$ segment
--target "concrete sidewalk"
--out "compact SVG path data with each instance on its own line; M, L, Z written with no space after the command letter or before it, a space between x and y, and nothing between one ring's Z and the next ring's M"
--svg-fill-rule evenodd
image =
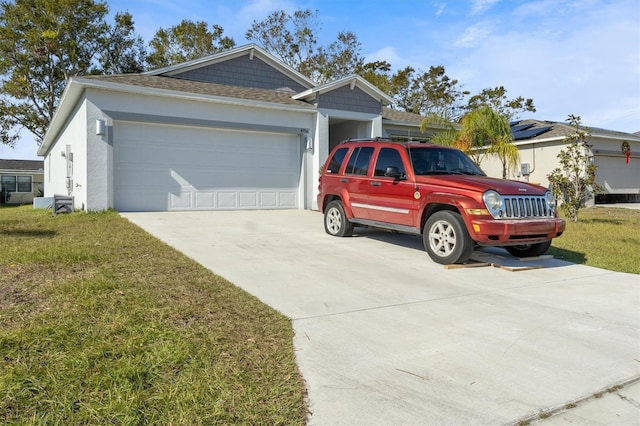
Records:
M418 237L363 229L353 238L335 238L324 234L321 213L309 211L235 211L223 212L128 213L123 216L293 319L298 364L309 388L310 425L515 424L522 420L554 424L640 424L639 389L632 381L640 379L640 277L549 259L538 261L542 269L513 272L491 267L447 270L429 260ZM608 389L602 399L591 397ZM628 384L622 389L610 389L618 384ZM566 405L575 403L577 407L564 411ZM603 415L595 417L589 407Z

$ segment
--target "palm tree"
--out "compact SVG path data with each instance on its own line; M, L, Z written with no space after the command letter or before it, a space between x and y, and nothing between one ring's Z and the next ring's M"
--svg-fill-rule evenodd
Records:
M487 149L487 153L495 155L498 157L502 164L502 178L506 179L509 172L515 172L520 164L520 158L518 148L513 143L513 139L511 133L507 136L501 136L497 138L495 143L494 143Z
M433 138L433 142L456 147L466 153L479 167L487 155L496 155L502 162L503 178L507 177L508 172L516 169L520 161L518 148L512 143L513 139L511 129L506 118L489 107L485 106L473 110L464 115L459 125L434 117L426 117L421 124L422 128L438 124L445 130Z

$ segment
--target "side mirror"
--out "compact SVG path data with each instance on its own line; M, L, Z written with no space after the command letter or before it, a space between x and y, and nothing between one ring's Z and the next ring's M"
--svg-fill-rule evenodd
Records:
M395 179L401 179L403 176L398 167L392 166L386 168L385 172L385 176L387 177L391 177Z

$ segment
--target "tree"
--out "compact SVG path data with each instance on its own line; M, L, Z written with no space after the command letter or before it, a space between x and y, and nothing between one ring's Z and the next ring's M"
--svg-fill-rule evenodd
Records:
M517 114L526 111L537 112L531 97L526 99L521 96L513 99L507 99L506 93L507 91L502 85L494 88L489 88L483 89L480 93L469 98L466 108L467 111L472 111L481 107L486 106L490 107L509 121L517 117Z
M390 94L394 100L394 107L404 111L424 115L435 115L440 116L450 121L455 121L459 118L462 111L461 101L468 92L464 91L458 81L448 77L444 66L431 66L427 72L420 73L410 66L396 72L390 79Z
M423 131L427 127L439 126L444 130L433 138L433 142L453 146L468 154L475 163L480 166L486 155L496 155L502 163L503 178L507 177L508 172L516 168L519 163L519 153L517 147L513 144L511 129L506 118L489 107L481 107L464 115L459 126L437 114L427 115L421 125Z
M309 61L316 51L317 40L315 35L320 28L318 16L318 10L314 11L308 9L296 11L291 15L282 10L273 12L263 21L254 20L250 28L245 34L247 40L253 41L279 58L282 62L299 71L301 66Z
M391 65L388 61L376 61L360 65L360 66L355 69L355 73L361 76L366 80L387 94L391 94L391 77L390 73Z
M510 172L515 172L520 164L520 157L518 148L513 143L513 137L510 129L508 135L504 134L497 136L492 144L488 147L487 153L494 155L498 158L502 166L502 178L507 179Z
M354 73L357 68L362 66L363 60L360 53L361 49L361 44L353 32L340 32L335 40L326 47L318 46L316 35L321 27L317 11L306 10L295 11L292 15L282 11L275 11L262 21L253 21L251 28L245 34L247 39L254 42L279 58L282 62L295 69L304 75L321 83L339 78Z
M337 40L331 43L327 48L319 47L317 53L310 58L306 63L301 64L300 71L314 80L319 83L323 83L332 80L338 79L354 73L354 71L362 66L363 60L360 55L361 45L354 33L350 32L340 32L337 37Z
M557 157L561 166L556 168L547 176L551 189L557 198L562 201L561 207L571 221L577 222L579 209L584 207L586 199L598 193L601 189L596 182L596 175L597 167L591 160L592 155L591 146L585 139L589 134L589 130L581 126L581 117L569 114L567 121L575 128L575 132L564 139L566 149L561 150Z
M102 50L99 60L101 67L100 73L107 74L139 73L145 71L146 53L143 39L139 36L135 34L134 23L132 15L128 12L122 13L118 12L115 16L115 24L109 26L105 34L100 43Z
M208 24L203 21L195 22L188 20L182 20L179 24L168 29L159 28L150 42L151 52L146 60L152 68L159 68L203 57L235 46L235 41L231 38L223 36L224 29L218 25L212 25L210 31Z
M88 0L16 0L0 2L0 137L3 143L13 144L18 139L20 130L24 128L34 135L38 143L42 140L63 92L68 78L81 75L122 72L138 69L143 63L139 37L134 34L132 21L130 14L117 14L115 25L111 27L105 20L109 10L105 3Z
M65 86L66 79L73 76L90 73L96 69L94 59L99 47L99 41L108 29L104 19L108 11L106 4L87 0L17 0L13 2L3 1L0 5L0 110L3 143L16 141L18 129L25 128L41 140L45 133Z

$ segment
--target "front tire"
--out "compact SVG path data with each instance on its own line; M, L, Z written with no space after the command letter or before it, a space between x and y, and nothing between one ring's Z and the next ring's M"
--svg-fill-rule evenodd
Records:
M426 222L423 231L423 241L426 251L434 262L442 264L446 264L463 263L469 259L473 251L474 245L470 236L459 213L451 211L439 211L430 216Z
M325 218L324 222L325 230L329 235L340 237L347 237L352 235L354 226L348 219L346 215L341 201L335 200L329 203L325 211Z
M512 255L519 258L528 257L532 257L539 256L543 254L548 250L551 245L551 240L541 243L510 246L503 247Z

